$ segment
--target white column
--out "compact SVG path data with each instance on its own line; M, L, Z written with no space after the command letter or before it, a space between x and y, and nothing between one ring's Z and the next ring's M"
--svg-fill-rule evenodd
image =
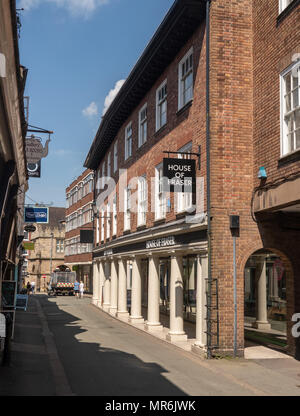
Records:
M206 332L206 305L206 279L208 275L208 260L207 256L203 257L197 254L197 282L196 305L196 340L194 345L202 348L206 347L207 341Z
M104 265L104 270L105 276L104 285L103 296L104 294L103 308L105 311L109 311L110 305L110 287L111 283L110 274L110 264L107 260Z
M109 312L116 317L118 305L118 265L116 260L112 258L111 261L111 284L110 307Z
M97 306L98 305L99 297L99 276L98 269L96 261L94 264L93 262L93 292L92 303Z
M171 258L171 265L170 288L170 330L167 336L167 340L172 342L181 341L187 341L187 336L184 331L183 326L183 281L182 260L182 256L172 255Z
M120 318L128 318L129 316L128 310L127 307L127 260L123 258L119 258L118 263L119 263L118 276L118 305L117 316Z
M256 270L257 276L256 274L257 282L257 317L256 322L253 323L253 327L264 330L272 328L268 321L267 316L267 296L266 273L266 259L262 259L257 262Z
M148 284L148 317L145 327L146 330L151 331L162 330L163 328L160 322L160 312L159 308L160 302L160 290L159 267L159 258L152 255L150 255L149 258Z
M131 314L129 319L131 323L143 323L144 321L141 311L141 299L142 295L141 290L141 259L135 256L134 255L132 263L132 281L131 304Z
M99 276L98 295L98 305L101 309L103 306L104 299L103 290L105 280L105 276L104 263L105 262L101 261L98 264Z

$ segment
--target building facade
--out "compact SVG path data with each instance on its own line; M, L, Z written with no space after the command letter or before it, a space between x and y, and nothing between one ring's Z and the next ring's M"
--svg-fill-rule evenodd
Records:
M24 256L27 267L27 274L25 280L25 285L28 282L35 282L35 287L37 291L45 292L50 281L50 274L59 266L64 264L65 238L65 208L57 207L49 207L49 220L48 224L35 224L36 231L32 233L30 232L27 237L29 242L34 243L34 250L25 250Z
M195 322L193 350L210 356L215 353L243 355L246 335L251 336L252 330L273 332L279 329L287 336L287 351L297 356L297 337L292 335L293 315L300 312L298 270L299 249L295 241L299 236L297 211L299 200L297 181L299 170L298 154L299 62L299 1L279 2L242 0L235 2L225 0L203 1L176 0L102 120L85 162L85 167L95 171L95 201L98 211L95 223L95 246L93 252L94 282L93 303L110 313L133 323L143 323L148 331L161 330L163 317L168 316L168 340L175 342L187 339L185 322ZM166 157L179 160L178 166L188 162L181 159L196 160L196 189L192 191L182 188L165 190L164 161ZM286 221L285 230L278 215ZM179 167L175 178L182 178Z
M67 203L66 214L66 231L65 254L65 264L69 266L71 270L76 271L77 279L84 282L86 292L92 293L93 287L92 285L93 281L92 256L93 243L81 242L80 237L80 230L84 230L88 231L93 229L93 211L92 207L94 200L94 174L92 170L86 169L66 190L66 199Z
M19 254L18 249L23 237L23 216L25 192L28 188L28 181L25 151L25 139L27 128L24 113L23 97L27 73L27 69L20 65L18 41L18 19L15 1L3 0L0 6L0 311L3 307L1 293L3 280L18 280Z

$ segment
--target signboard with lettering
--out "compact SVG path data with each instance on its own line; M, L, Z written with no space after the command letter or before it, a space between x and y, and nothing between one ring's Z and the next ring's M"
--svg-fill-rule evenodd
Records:
M24 222L27 223L38 223L47 224L49 220L49 211L48 207L25 207L24 214Z
M157 248L163 247L172 246L176 244L175 237L173 236L169 236L171 237L166 237L148 241L146 241L146 249Z
M35 249L35 243L33 242L23 242L23 246L24 250L26 250L31 251Z
M41 161L39 161L35 163L27 163L27 170L29 178L40 178L41 176Z
M165 158L163 160L163 191L168 192L180 192L195 193L196 189L196 169L195 160L191 159Z

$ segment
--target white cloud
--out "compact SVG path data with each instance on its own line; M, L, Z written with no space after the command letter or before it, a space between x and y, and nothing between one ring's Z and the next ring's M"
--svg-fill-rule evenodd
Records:
M82 110L82 113L85 117L90 118L91 118L98 115L98 108L97 104L93 101L94 102L91 102L89 106Z
M98 8L106 4L108 4L110 0L20 0L18 7L27 10L37 7L42 4L46 2L54 4L58 7L66 9L71 15L75 16L79 16L88 17Z
M104 107L102 115L104 115L113 101L116 96L123 85L125 81L126 80L120 80L116 82L115 87L111 90L110 91L106 97L104 103Z

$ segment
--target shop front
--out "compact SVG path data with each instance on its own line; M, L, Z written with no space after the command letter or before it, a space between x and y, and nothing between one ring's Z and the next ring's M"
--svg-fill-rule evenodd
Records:
M187 340L187 335L184 329L184 321L190 321L196 328L196 342L202 347L206 345L205 322L206 315L205 302L205 292L207 273L207 234L204 226L182 232L170 228L164 233L147 232L143 235L134 235L116 240L105 247L94 251L93 260L95 277L94 282L93 303L108 312L133 324L143 324L147 331L161 331L165 326L169 328L167 338L172 342Z

